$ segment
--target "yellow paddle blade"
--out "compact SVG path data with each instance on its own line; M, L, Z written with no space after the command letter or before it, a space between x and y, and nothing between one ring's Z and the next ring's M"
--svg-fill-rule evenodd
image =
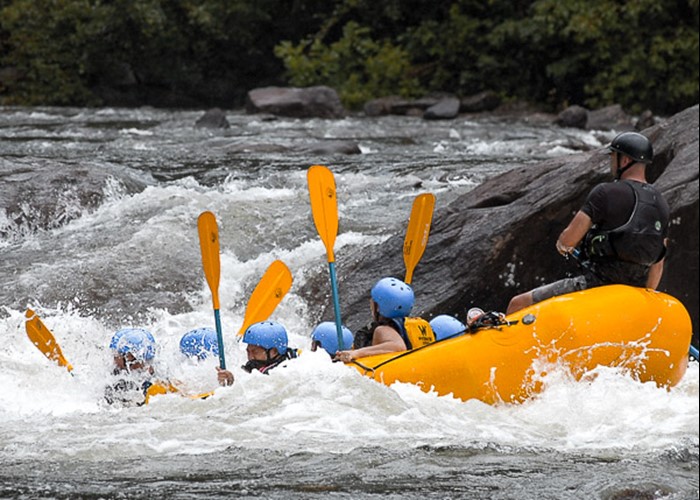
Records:
M179 392L178 388L171 383L167 381L161 381L153 383L146 391L145 398L145 404L149 404L150 398L158 395L162 395L170 393L175 393Z
M408 285L412 282L413 272L418 262L421 258L426 248L431 224L435 201L435 196L430 193L425 193L416 197L413 204L403 248L404 261L406 269L405 281Z
M333 249L338 230L338 219L336 189L333 173L325 166L316 165L310 167L307 173L307 177L310 200L313 217L316 228L326 248L329 263L335 261Z
M25 324L27 334L32 343L49 359L57 362L60 366L64 366L70 373L73 367L65 358L51 331L47 328L33 310L28 309L25 314L27 320Z
M215 391L210 391L198 394L186 394L184 393L169 381L158 381L151 385L146 392L144 404L148 404L151 398L159 395L163 395L173 393L177 393L190 399L205 399L213 395Z
M276 260L271 263L251 295L246 308L244 322L238 333L239 337L243 335L249 326L255 323L266 320L274 310L291 287L292 283L292 276L290 271L286 265L280 260Z
M205 399L213 395L214 395L215 391L208 391L208 392L197 394L186 395L187 398L192 399Z
M220 250L218 230L216 219L212 212L204 211L198 218L198 229L203 268L207 282L212 294L213 306L215 310L219 310L219 297L218 292L220 276Z

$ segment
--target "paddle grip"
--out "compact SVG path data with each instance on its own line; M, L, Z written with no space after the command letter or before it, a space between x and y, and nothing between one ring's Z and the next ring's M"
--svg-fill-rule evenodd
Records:
M220 317L220 313L219 309L214 309L215 323L216 331L217 335L218 349L219 353L220 367L222 370L226 369L223 340L221 322Z
M334 310L336 329L337 333L339 350L345 350L342 332L342 326L338 293L337 279L336 275L335 262L329 262L329 268L332 291Z

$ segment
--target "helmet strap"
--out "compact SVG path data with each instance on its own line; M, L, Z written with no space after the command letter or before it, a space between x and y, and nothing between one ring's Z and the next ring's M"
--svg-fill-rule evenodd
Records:
M632 157L631 159L632 161L624 167L620 166L622 155L619 153L617 153L618 157L618 166L615 178L618 180L621 179L622 174L637 163Z
M273 358L270 354L271 349L267 349L266 354L267 360L249 360L242 368L249 373L256 369L264 373L269 366L275 366L279 362L281 362L281 358L284 358L284 355L279 354Z

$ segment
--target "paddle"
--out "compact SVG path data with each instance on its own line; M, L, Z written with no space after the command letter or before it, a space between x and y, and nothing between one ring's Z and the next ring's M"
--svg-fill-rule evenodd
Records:
M72 371L73 367L65 358L62 353L61 349L52 333L35 313L32 309L28 309L24 315L28 318L25 324L28 337L32 342L47 358L57 362L61 366L65 366L71 375L74 375ZM145 404L148 404L150 397L162 394L177 392L191 399L204 399L212 395L213 391L197 394L189 395L181 393L179 389L169 382L165 382L159 381L150 386L146 393Z
M410 285L412 281L413 272L418 262L421 258L425 250L427 244L432 218L435 200L435 195L428 193L424 193L415 198L410 216L403 248L403 253L406 272L404 281Z
M333 249L338 230L338 221L336 189L333 173L325 166L316 165L310 167L307 173L307 177L312 213L317 232L325 245L329 267L335 318L339 350L345 350L343 341L341 315L340 311L334 253Z
M274 260L270 265L259 282L251 295L246 308L243 324L237 335L242 336L251 324L266 320L274 310L291 287L292 283L292 276L290 271L286 265L280 260Z
M58 363L59 366L63 366L72 374L73 367L66 359L63 354L51 331L47 328L33 310L27 309L25 315L27 319L25 324L27 334L32 343L49 359Z
M213 395L215 391L210 391L198 394L185 394L177 387L168 381L160 381L152 384L146 391L144 404L149 404L151 398L159 395L163 395L171 393L176 393L190 399L205 399Z
M208 285L211 290L215 320L220 364L220 369L226 369L224 352L224 348L220 316L220 311L218 290L219 286L220 272L219 239L216 218L212 212L204 211L198 218L198 229L203 268Z

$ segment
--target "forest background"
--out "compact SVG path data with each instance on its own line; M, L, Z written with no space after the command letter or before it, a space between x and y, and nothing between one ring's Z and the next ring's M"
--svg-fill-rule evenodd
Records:
M592 109L617 103L633 114L648 109L667 116L698 103L699 59L698 0L459 0L455 1L409 0L0 0L0 105L208 107L236 108L243 105L248 90L268 85L293 86L327 85L337 90L345 107L358 110L369 99L390 95L412 98L444 92L466 97L489 89L504 99L526 101L553 112L575 103Z

